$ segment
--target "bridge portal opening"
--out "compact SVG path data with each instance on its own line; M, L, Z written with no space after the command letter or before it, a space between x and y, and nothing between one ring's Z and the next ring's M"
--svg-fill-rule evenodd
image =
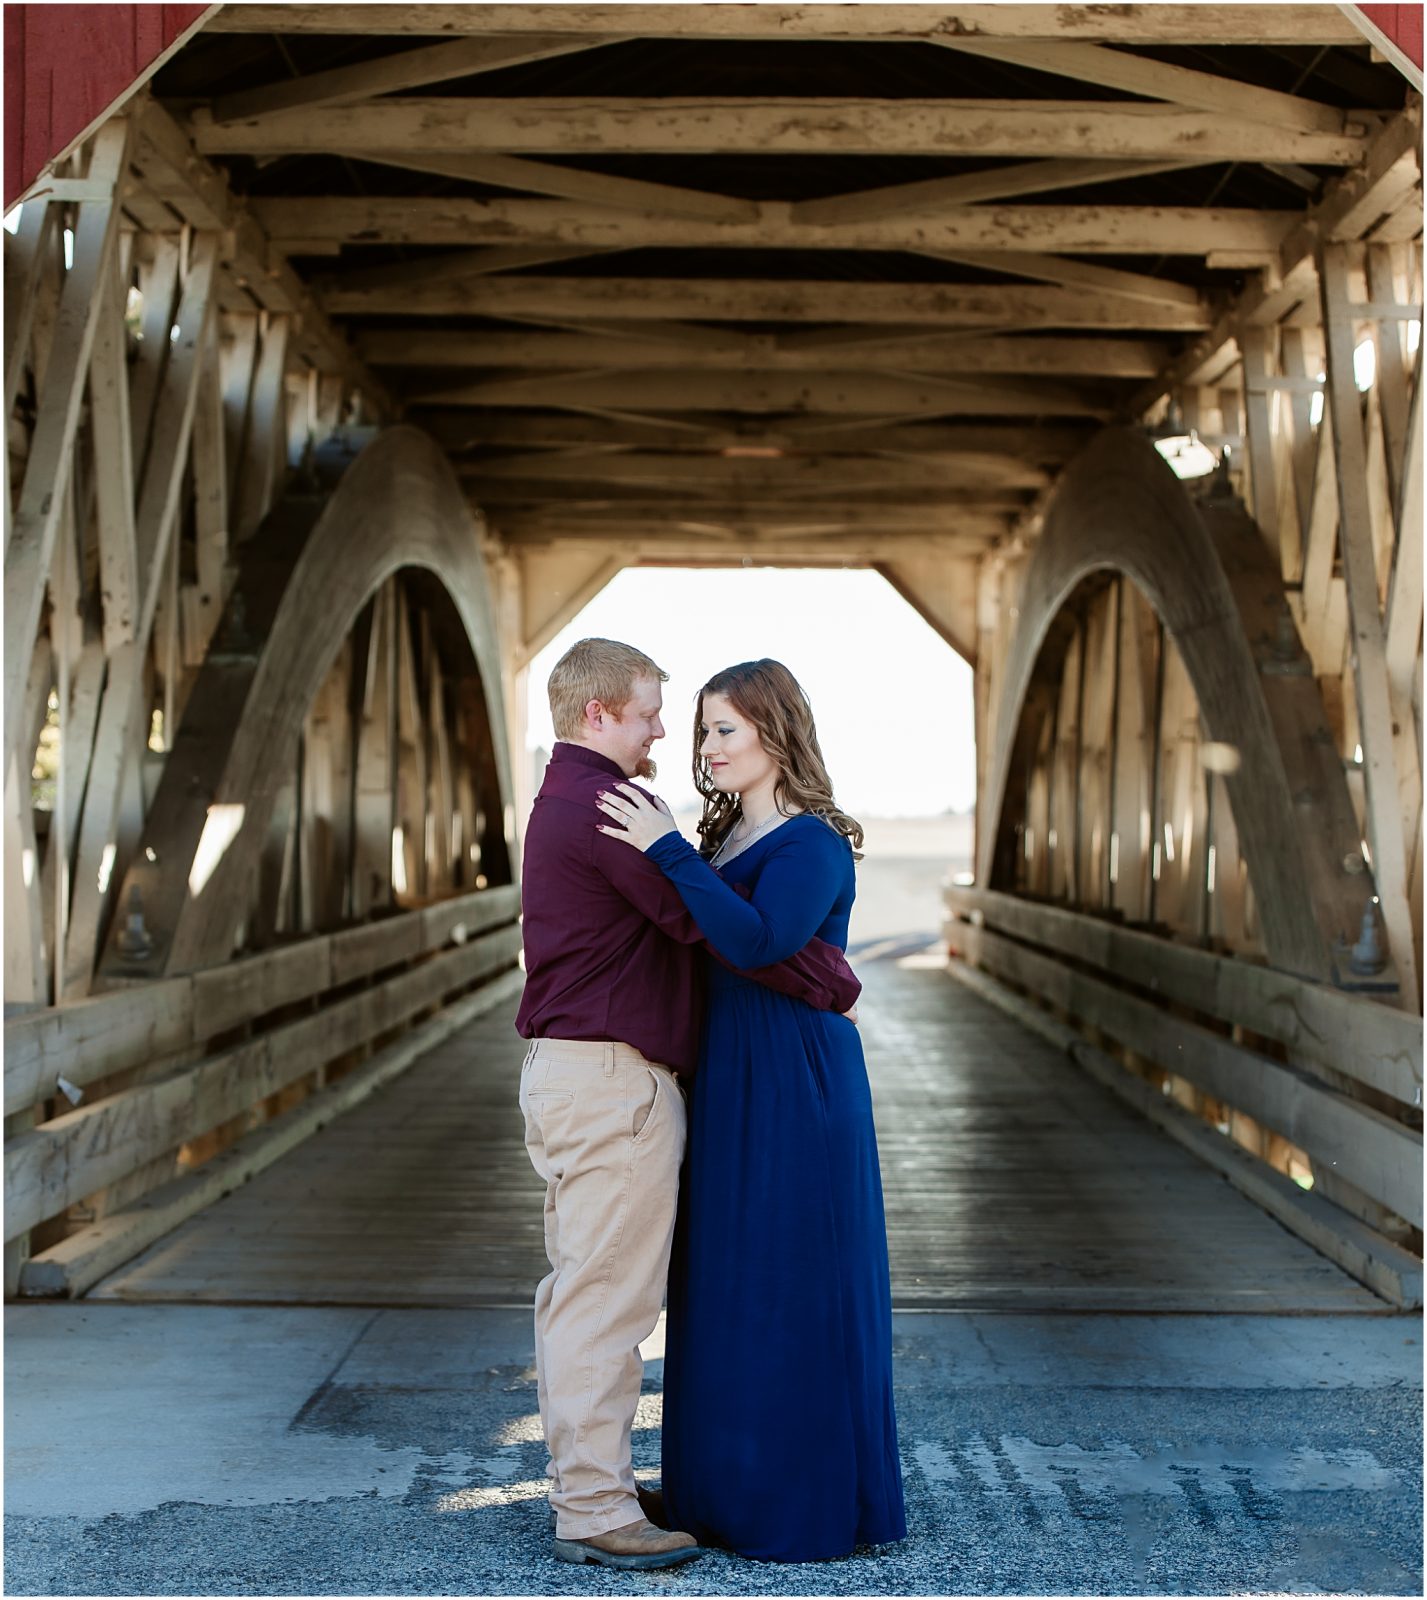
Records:
M533 658L528 673L523 772L532 797L555 739L545 688L556 661L576 640L593 635L622 639L643 649L671 675L663 690L666 737L655 749L659 790L692 838L700 809L691 774L692 733L698 689L715 671L737 662L771 655L789 667L811 698L820 742L840 805L864 823L867 841L852 929L853 948L900 947L934 938L940 926L940 886L946 878L969 872L973 854L977 760L972 666L931 623L879 573L867 569L638 567L622 570Z

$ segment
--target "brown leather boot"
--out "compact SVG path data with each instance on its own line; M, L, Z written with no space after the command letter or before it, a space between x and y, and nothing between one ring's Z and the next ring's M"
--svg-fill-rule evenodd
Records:
M554 1538L554 1553L557 1559L575 1564L593 1563L619 1569L656 1569L669 1567L697 1559L704 1553L692 1536L686 1533L662 1530L642 1520L587 1539L571 1540Z

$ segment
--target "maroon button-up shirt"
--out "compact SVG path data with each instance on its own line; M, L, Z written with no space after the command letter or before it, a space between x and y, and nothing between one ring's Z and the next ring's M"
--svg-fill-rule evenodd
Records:
M627 778L614 762L586 746L556 743L526 831L522 885L526 985L515 1025L522 1037L619 1041L634 1046L650 1059L686 1075L696 1068L703 999L702 966L707 945L675 889L659 867L637 849L597 830L607 817L597 807L597 795ZM752 974L759 982L822 1009L846 1011L862 989L838 948L815 939L795 957Z

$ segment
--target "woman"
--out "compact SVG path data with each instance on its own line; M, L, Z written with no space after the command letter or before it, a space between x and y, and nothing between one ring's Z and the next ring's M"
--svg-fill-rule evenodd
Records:
M670 1282L664 1389L663 1480L669 1524L752 1558L790 1562L847 1556L855 1545L891 1542L906 1536L891 1381L890 1298L882 1199L870 1095L859 1034L851 1021L765 989L710 960L708 1003ZM794 953L815 935L845 949L861 828L835 805L807 698L785 666L765 659L720 672L699 693L693 775L704 802L701 855L682 838L669 815L628 785L617 785L601 806L619 824L602 830L646 852L670 877L711 946L738 968L756 968Z

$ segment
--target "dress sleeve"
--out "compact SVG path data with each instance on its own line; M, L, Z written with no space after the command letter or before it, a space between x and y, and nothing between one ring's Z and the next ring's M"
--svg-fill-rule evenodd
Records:
M721 953L710 944L690 913L676 885L648 855L597 831L592 829L592 862L616 891L669 938L680 944L705 946L717 958ZM814 938L785 958L772 960L745 974L772 990L804 1001L817 1009L843 1013L856 1003L862 988L841 950Z
M817 931L837 899L846 845L835 831L821 822L816 827L786 823L787 837L776 841L761 871L751 901L743 900L732 887L726 885L688 842L675 832L655 840L647 854L667 875L712 948L737 968L750 969L782 961L804 947Z

